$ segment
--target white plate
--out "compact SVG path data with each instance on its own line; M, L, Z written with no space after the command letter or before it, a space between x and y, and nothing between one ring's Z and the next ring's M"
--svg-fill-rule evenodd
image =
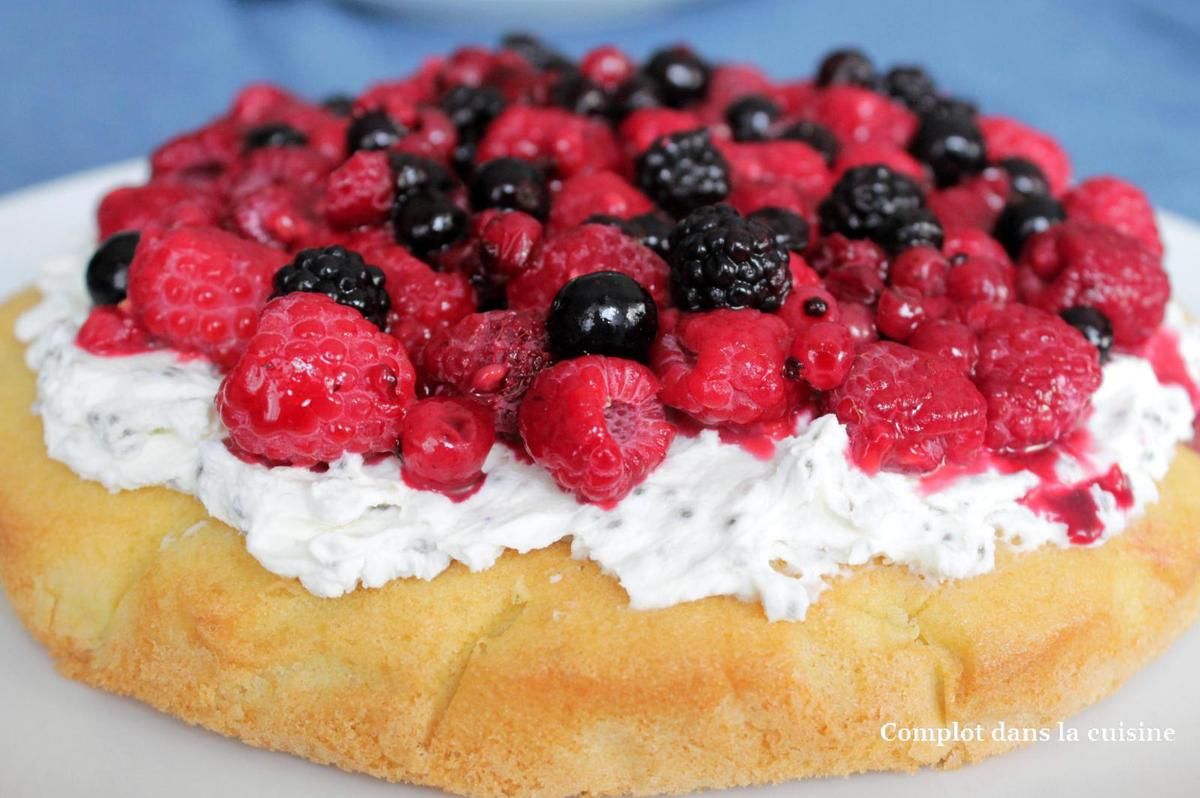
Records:
M86 795L94 798L247 796L301 798L437 795L434 791L387 784L279 754L260 751L187 725L135 702L87 688L57 676L46 653L25 634L5 602L0 599L0 796L7 798L51 798ZM924 798L939 794L971 795L975 798L1021 795L1090 798L1133 795L1196 796L1200 788L1200 624L1159 659L1136 675L1112 698L1067 722L1085 738L1089 729L1145 726L1175 729L1174 743L1047 742L955 772L924 772L914 775L876 774L722 793L722 798L781 798L785 796ZM99 195L112 185L139 180L145 167L139 162L129 162L64 179L0 199L0 237L5 255L0 263L0 295L32 281L41 259L73 251L93 236L92 211ZM1200 225L1163 213L1162 225L1177 296L1193 309L1200 309L1200 279L1193 266L1200 263Z

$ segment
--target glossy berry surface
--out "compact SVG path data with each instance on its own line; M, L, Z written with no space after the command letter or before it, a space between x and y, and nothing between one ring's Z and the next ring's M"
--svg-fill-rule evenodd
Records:
M842 49L831 52L824 57L819 65L816 78L816 84L823 87L841 84L848 84L869 88L873 88L877 80L874 65L864 53L856 49Z
M701 129L664 135L638 157L635 166L638 186L652 199L669 214L680 217L701 206L721 202L730 192L729 165L724 157L713 145L708 131Z
M461 499L475 491L484 481L483 465L496 439L496 431L490 412L472 400L451 397L434 397L418 401L409 407L404 419L401 436L402 475L406 484L417 489L438 491L451 497Z
M419 258L446 247L459 239L466 233L467 214L443 193L419 193L397 203L393 218L394 232L398 242L405 245Z
M924 246L939 250L944 242L944 231L942 225L935 214L927 208L919 208L898 213L882 233L880 243L890 252L894 254L913 247Z
M403 127L388 115L386 111L379 109L373 109L357 115L353 117L346 131L346 149L352 153L359 150L386 150L396 144L407 132Z
M1114 342L1114 337L1112 325L1108 318L1102 313L1094 308L1082 306L1075 306L1062 310L1059 314L1062 319L1081 333L1087 341L1097 348L1102 363L1107 360Z
M701 100L706 94L711 73L710 67L687 47L672 47L655 52L643 67L643 72L656 86L658 95L667 106L682 107Z
M923 196L920 188L912 179L883 165L865 165L848 170L837 182L830 193L821 203L818 210L823 234L839 233L850 239L869 238L876 241L882 240L887 230L901 214L914 211L923 206Z
M854 361L856 347L854 339L848 328L841 324L830 321L817 321L798 334L793 343L790 354L798 366L798 375L815 389L825 391L834 389L844 381Z
M115 305L123 301L127 294L129 265L132 261L140 239L140 234L134 230L115 234L106 239L91 257L88 263L85 276L86 287L94 305Z
M994 237L1003 245L1011 258L1015 259L1019 257L1026 240L1033 235L1044 231L1065 219L1065 212L1060 202L1050 197L1033 195L1008 203L996 221L993 233Z
M780 115L781 111L778 105L769 99L760 95L750 95L737 100L728 106L725 112L725 119L735 140L740 141L759 141L767 139L772 125Z
M462 139L474 141L480 137L487 127L505 108L506 102L502 93L494 87L485 85L479 86L458 85L447 91L440 99L439 106L449 119Z
M676 304L686 310L704 310L720 308L753 308L769 311L779 309L792 285L786 250L777 243L775 231L763 224L740 216L728 206L720 205L698 209L678 224L671 236L670 247L671 285Z
M1009 157L998 160L997 165L1008 175L1011 193L1014 198L1038 196L1045 197L1050 196L1050 190L1049 183L1039 167L1031 161L1017 157Z
M292 126L284 123L270 123L253 128L244 135L244 150L251 150L269 147L302 147L308 145L308 138L304 133Z
M922 114L933 110L938 100L936 88L932 78L922 67L910 65L895 66L887 72L882 81L888 95L916 113Z
M657 307L649 293L633 279L618 272L595 272L572 279L560 289L551 306L546 322L551 351L557 360L591 354L645 361L657 333Z
M217 409L233 443L244 451L271 461L301 466L331 462L348 453L388 452L396 448L405 411L414 399L415 373L399 341L385 334L358 313L319 294L298 293L273 300L264 311L258 327L243 356L222 383L217 396Z
M987 153L982 133L972 119L959 115L925 114L909 147L911 154L930 167L939 186L953 185L970 175L980 172L987 164Z
M538 374L520 406L519 427L529 455L564 489L583 501L610 506L624 497L662 462L676 433L658 399L659 384L650 369L634 361L593 355L564 361Z
M802 253L808 246L810 239L810 227L804 217L788 209L772 206L767 206L749 213L746 219L765 225L772 231L777 245L792 252Z
M540 219L545 219L549 212L550 198L545 176L541 169L526 161L515 158L499 158L482 164L474 174L470 187L471 206L477 211L489 208L500 208L518 210Z
M78 347L91 354L102 357L119 357L148 352L160 348L160 344L154 340L125 307L114 305L99 305L93 308L76 334L75 343Z
M388 163L391 169L395 195L398 201L402 201L411 196L421 193L448 193L454 190L457 183L442 165L428 158L403 152L388 153Z
M324 294L338 303L354 309L382 330L386 327L390 303L390 299L384 287L385 280L384 273L378 267L367 265L359 254L338 245L329 247L306 249L298 252L293 261L276 272L273 279L273 297L299 292Z

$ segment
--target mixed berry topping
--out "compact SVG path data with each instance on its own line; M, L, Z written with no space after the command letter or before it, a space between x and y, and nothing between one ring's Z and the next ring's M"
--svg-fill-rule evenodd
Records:
M101 241L85 276L95 306L77 335L80 347L105 357L168 349L208 359L225 375L216 403L232 449L270 463L317 467L349 454L399 457L405 483L462 499L483 485L495 440L520 448L566 492L606 507L626 496L662 462L678 429L714 428L732 438L830 413L844 425L858 467L918 474L1055 447L1086 422L1104 361L1147 345L1163 320L1170 291L1152 206L1138 188L1108 175L1072 184L1070 161L1051 136L946 93L919 65L877 66L860 50L838 50L821 59L812 80L774 81L753 67L712 63L686 47L667 47L640 64L615 47L598 47L576 62L532 36L517 34L495 49L463 48L403 79L377 83L358 96L313 104L264 83L249 87L212 123L168 141L152 155L150 181L111 192L97 210Z

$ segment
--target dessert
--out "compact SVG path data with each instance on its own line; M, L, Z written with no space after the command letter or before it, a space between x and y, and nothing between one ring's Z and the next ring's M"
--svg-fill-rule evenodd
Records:
M1188 524L1200 463L1192 449L1200 332L1172 302L1153 210L1139 189L1110 176L1071 183L1068 157L1051 137L942 92L915 66L880 72L859 52L830 53L812 81L773 82L749 66L710 64L685 47L664 48L638 67L616 48L598 48L576 64L530 37L510 37L497 51L468 47L346 101L309 104L272 85L246 88L222 117L157 149L146 185L114 189L100 204L97 250L47 265L39 289L4 306L4 433L12 448L0 484L0 578L21 618L72 676L249 742L380 776L481 796L655 793L862 771L962 764L1013 746L1014 740L901 745L880 738L880 726L1049 725L1105 695L1172 640L1200 608L1200 535Z

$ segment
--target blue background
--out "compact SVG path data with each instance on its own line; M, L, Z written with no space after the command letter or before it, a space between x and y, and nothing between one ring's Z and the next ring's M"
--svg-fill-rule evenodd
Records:
M452 19L383 13L362 6L316 0L142 0L0 0L0 192L147 151L156 143L221 111L239 85L254 79L272 79L315 97L407 72L425 56L468 42L493 42L503 29L517 27L535 30L576 56L597 43L615 42L640 57L659 44L687 39L714 60L754 60L776 77L809 74L822 53L835 44L859 43L880 62L923 62L947 89L978 100L985 110L1015 115L1058 136L1073 156L1077 176L1110 171L1144 186L1157 204L1200 218L1200 59L1200 3L1195 0L1067 0L1063 2L935 0L856 2L852 0L702 0L661 13L615 19L523 21L490 18Z

